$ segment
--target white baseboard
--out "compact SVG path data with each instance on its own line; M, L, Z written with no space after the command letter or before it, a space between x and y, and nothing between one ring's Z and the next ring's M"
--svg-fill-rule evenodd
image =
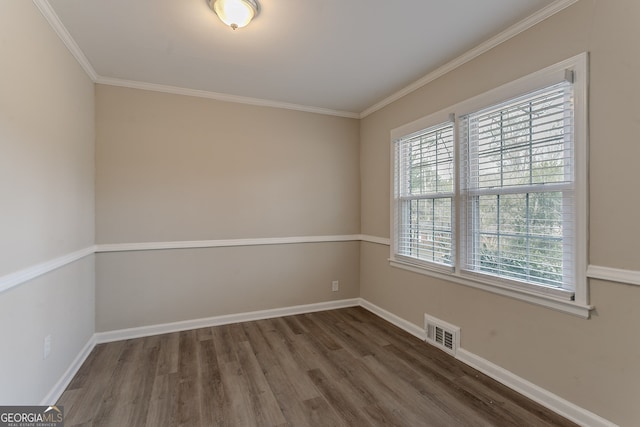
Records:
M64 391L70 383L80 368L96 345L95 336L93 334L62 376L40 403L40 405L45 406L53 405L57 402Z
M505 369L462 348L458 348L455 358L476 369L508 387L566 418L582 426L595 427L617 427L613 423L570 402L520 377ZM395 315L361 298L359 305L422 340L425 340L425 332L422 328Z
M605 419L570 402L528 381L505 369L464 349L460 348L457 352L456 357L457 359L494 379L521 394L566 418L582 426L595 427L616 427L616 425Z
M235 314L156 325L97 333L92 336L59 380L43 399L39 405L49 405L57 402L88 356L97 344L187 330L257 320L323 311L348 307L359 306L361 301L357 298L348 299L274 309Z
M368 310L379 317L395 325L422 340L426 340L426 334L424 329L402 318L364 299L360 298L360 306Z
M274 309L219 316L154 325L97 333L95 335L96 343L103 343L143 337L208 327L265 319L336 309L355 306L359 306L359 298L333 301Z
M362 298L350 299L287 307L184 321L97 333L92 336L61 378L42 401L40 405L48 405L56 402L60 397L96 344L142 337L207 327L301 314L356 306L360 306L422 340L426 339L424 329ZM465 349L459 348L456 355L457 359L549 409L582 426L595 427L617 427L613 423L564 399Z

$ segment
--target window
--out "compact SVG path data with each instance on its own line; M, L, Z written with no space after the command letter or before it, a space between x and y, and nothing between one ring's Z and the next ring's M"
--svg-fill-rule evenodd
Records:
M397 254L409 261L413 260L419 263L430 263L453 267L452 213L454 192L453 148L454 140L454 124L450 122L429 128L399 140L396 144L396 174L398 231L397 236Z
M392 131L394 160L393 179L392 265L428 274L440 275L451 280L588 316L586 284L586 73L586 53Z
M460 118L463 183L462 193L466 216L466 254L462 268L469 271L570 291L574 290L574 280L571 269L573 252L573 149L573 84L566 81Z

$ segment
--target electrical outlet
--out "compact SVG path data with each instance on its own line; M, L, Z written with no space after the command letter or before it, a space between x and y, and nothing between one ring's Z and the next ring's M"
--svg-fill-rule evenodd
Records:
M44 338L43 354L43 358L46 359L50 355L52 348L52 338L51 333Z
M339 281L337 280L333 281L332 282L332 291L335 292L339 290Z

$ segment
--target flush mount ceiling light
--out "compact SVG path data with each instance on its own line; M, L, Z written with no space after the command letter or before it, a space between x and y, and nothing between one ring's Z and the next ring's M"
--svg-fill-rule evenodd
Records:
M210 8L217 14L221 21L235 30L235 29L244 27L250 23L252 19L258 15L259 11L259 6L256 0L208 0Z

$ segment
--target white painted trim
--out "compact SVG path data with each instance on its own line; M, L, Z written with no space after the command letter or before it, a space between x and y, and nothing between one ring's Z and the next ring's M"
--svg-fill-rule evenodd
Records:
M63 24L51 6L48 0L33 0L33 2L52 28L92 81L96 82L98 76L91 64Z
M172 86L99 76L91 64L61 21L47 0L33 0L34 3L62 41L93 82L107 85L124 87L212 99L229 102L260 106L286 109L305 112L349 118L362 119L421 87L455 69L493 48L523 32L573 4L579 0L558 0L472 49L467 52L416 81L359 113L296 104L270 100Z
M359 113L283 102L263 99L240 96L194 89L114 78L99 76L83 52L58 17L48 0L32 0L53 29L93 82L106 85L123 87L189 96L204 98L250 105L285 109L327 115L349 118L360 119Z
M306 236L286 237L264 238L240 239L191 241L155 242L133 243L111 244L98 244L96 247L96 253L109 252L136 251L174 249L204 248L246 246L277 245L307 243L339 242L356 241L361 241L361 235L333 235L331 236Z
M51 27L93 82L106 85L124 87L166 93L197 97L257 106L278 108L347 118L360 119L360 113L290 103L271 100L247 97L208 91L159 84L99 76L88 59L58 17L48 0L32 0Z
M630 270L613 268L594 265L589 265L587 269L587 277L597 279L633 285L640 285L640 271L636 270Z
M95 334L93 334L62 376L45 397L41 400L40 405L52 405L56 403L79 370L80 368L96 345Z
M41 400L40 405L48 405L56 403L97 344L143 337L167 333L177 332L207 327L279 317L351 307L360 305L360 298L348 299L259 311L177 322L104 332L94 333L65 372L43 399Z
M50 4L48 0L32 0L53 29L93 82L106 85L132 88L167 93L211 99L228 102L285 109L334 116L359 119L361 114L354 112L342 111L330 109L262 99L239 96L221 93L143 82L99 76L89 61L61 21Z
M0 277L0 293L28 281L83 258L94 253L94 245L81 250L61 256L57 258L37 264L21 270Z
M505 369L462 348L458 348L455 358L492 378L508 387L566 418L583 426L596 427L617 427L613 423L562 398L520 377ZM426 333L424 329L406 320L399 317L360 297L360 306L422 340L426 340Z
M156 242L112 244L101 244L83 249L0 277L0 293L90 255L96 253L174 249L274 245L314 243L359 241L390 246L390 238L361 234L353 235L311 236L267 238L194 241ZM594 265L589 265L587 271L587 277L632 285L640 285L640 271L618 269ZM581 306L570 302L570 307L577 307L578 313L573 313L585 318L585 310L592 310L592 306ZM439 275L435 277L457 282L454 277L447 275ZM407 266L393 265L422 274L426 273L420 269L404 268Z
M370 235L360 235L360 240L364 242L374 243L389 246L390 244L390 239L388 238L379 237Z
M575 279L575 292L569 292L548 287L524 285L518 282L478 275L465 270L459 265L464 259L465 253L456 257L456 268L449 272L411 262L407 262L395 253L393 240L397 231L396 195L390 194L390 227L392 231L391 266L477 288L525 301L589 319L591 307L588 300L588 285L585 274L586 270L588 225L587 214L588 201L586 169L588 162L587 151L587 111L588 53L582 53L562 61L444 109L391 130L391 170L394 170L395 154L393 149L394 141L425 127L432 126L447 120L449 113L454 113L457 117L482 109L511 98L564 81L567 69L575 70L575 147L575 214L573 218L575 224L574 249L576 259L571 271ZM465 193L457 183L454 201L454 211L465 213ZM468 230L457 234L455 246L461 248ZM465 215L456 215L456 230L467 230L461 223ZM456 166L461 162L460 155L456 155ZM394 178L393 173L390 177L393 188ZM457 182L464 182L463 175ZM456 144L461 144L456 137Z
M640 286L640 270L630 270L613 268L595 265L588 265L586 275L589 278L604 280L619 283L631 285L636 285ZM371 235L361 235L361 241L365 242L374 243L385 245L390 245L390 239Z
M278 108L319 114L350 118L359 119L360 115L359 113L335 110L330 109L296 104L269 100L240 96L202 90L192 89L166 85L135 81L120 79L98 76L95 82L100 84L160 92L174 94L197 97L257 106Z
M359 113L275 101L179 87L99 76L95 70L57 15L47 0L32 0L62 41L93 82L108 85L133 88L168 93L212 99L229 102L286 109L341 117L362 119L464 64L493 48L523 32L573 4L579 0L558 0L472 49L467 52L416 81Z
M462 348L459 348L455 358L485 374L521 394L564 417L582 426L597 427L615 427L616 425L607 420L556 395L483 358Z
M453 60L431 72L425 76L384 99L373 105L360 113L360 119L364 118L429 83L461 66L493 48L525 31L555 14L577 2L579 0L558 0L523 20L510 27L493 37L470 50Z
M111 244L102 244L90 247L52 259L0 277L0 293L14 287L92 254L97 253L129 251L138 251L172 249L205 248L216 247L251 246L335 242L361 241L365 240L383 244L385 239L372 236L365 236L358 234L350 235L312 236L285 237L244 239L162 242L154 242Z
M54 403L58 400L91 352L97 344L207 327L322 311L357 306L362 307L424 341L425 337L424 329L362 298L350 299L251 312L149 326L97 333L92 336L60 379L40 403L46 405ZM583 426L598 427L615 427L614 424L492 363L459 347L456 357L460 361L484 373L494 379L559 414Z
M190 320L111 331L95 333L96 344L150 336L169 333L230 324L287 316L358 306L361 301L357 298L352 299L348 299L287 307L235 314L226 315Z
M389 259L389 263L393 267L413 272L419 274L463 285L519 300L573 315L586 319L590 318L590 312L596 307L589 305L583 305L573 301L555 298L551 296L536 293L523 289L518 289L511 287L502 287L496 283L488 284L459 275L434 271Z
M366 309L376 315L400 328L414 336L424 341L426 338L426 333L424 329L370 302L360 297L360 306Z

